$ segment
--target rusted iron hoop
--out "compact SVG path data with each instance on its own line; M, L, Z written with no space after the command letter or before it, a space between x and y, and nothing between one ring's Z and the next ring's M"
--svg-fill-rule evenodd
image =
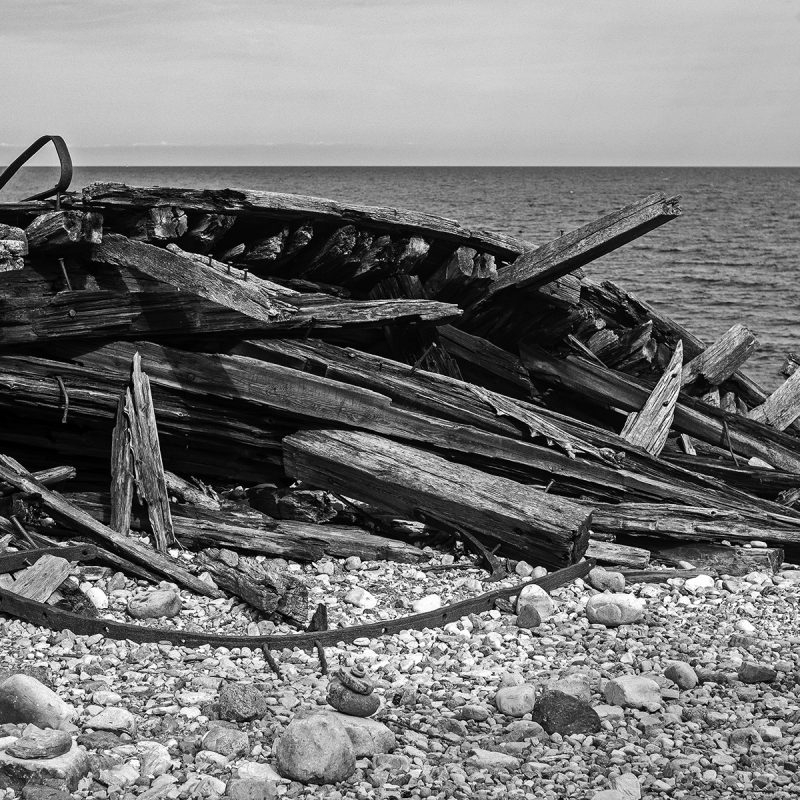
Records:
M36 140L11 163L0 175L0 191L27 161L49 142L53 143L60 162L60 174L58 182L50 189L38 193L25 199L25 201L41 200L58 195L67 191L73 176L73 166L70 154L63 138L56 135L45 135Z

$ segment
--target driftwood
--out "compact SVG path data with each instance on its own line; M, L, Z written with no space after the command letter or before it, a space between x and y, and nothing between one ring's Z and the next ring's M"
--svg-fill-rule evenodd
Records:
M72 570L72 564L63 558L45 554L30 566L16 575L14 581L7 586L11 591L28 599L40 602L46 602L64 581Z
M140 564L176 583L203 595L215 597L219 595L216 591L187 571L178 561L127 538L94 519L85 512L71 504L63 497L37 481L29 473L21 473L10 468L4 463L0 463L0 479L23 491L40 495L44 505L53 515L58 517L79 533L101 541L109 545L112 550L136 563Z
M679 342L667 369L648 398L641 411L629 415L620 435L630 442L657 456L663 448L671 428L674 416L675 407L681 387L682 346Z
M111 445L111 485L110 492L111 514L109 524L111 528L122 534L127 534L130 528L131 508L134 492L134 464L131 446L131 437L130 420L136 417L130 390L127 386L119 399Z
M251 557L240 556L232 550L209 548L200 552L197 558L197 565L210 573L217 585L268 615L275 613L299 625L305 625L308 618L309 608L308 587L302 580L288 572L257 562Z
M776 390L760 405L752 409L748 414L750 418L780 430L784 430L794 423L800 415L800 370L797 370Z
M77 245L99 244L102 240L103 216L95 212L84 213L77 211L54 211L36 217L25 230L30 251L54 252L68 252Z
M65 481L70 480L75 478L76 472L75 468L71 466L59 466L37 471L32 473L32 477L39 482L46 486L52 486ZM16 488L5 482L0 481L0 497L15 492Z
M426 512L459 528L478 533L508 545L534 563L553 566L574 563L583 555L588 544L588 527L591 515L571 502L471 468L449 462L436 455L371 434L337 431L310 431L285 438L284 457L287 474L328 490L347 494L361 500L409 517Z
M779 569L783 561L783 550L779 548L750 548L711 544L688 544L673 546L657 543L649 543L652 558L666 564L676 565L680 562L689 562L696 568L720 574L740 576L756 571L772 573Z
M686 386L700 379L710 386L717 386L734 374L757 348L758 343L753 334L743 325L737 324L703 351L685 364L682 373L682 384Z
M586 553L586 557L595 559L598 563L619 566L642 569L649 564L651 555L649 549L594 539L590 539Z

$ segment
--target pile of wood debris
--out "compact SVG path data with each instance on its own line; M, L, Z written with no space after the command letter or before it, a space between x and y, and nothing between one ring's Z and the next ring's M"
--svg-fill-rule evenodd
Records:
M174 545L210 549L199 562L232 592L242 577L224 557L225 549L310 562L326 555L412 561L422 558L421 543L463 541L468 549L559 569L590 555L603 563L644 569L650 561L738 573L779 566L785 547L800 545L800 369L770 396L739 370L758 343L740 324L708 347L682 327L610 282L594 283L583 275L581 267L680 215L677 200L657 193L540 246L431 215L267 192L152 188L97 183L59 200L0 204L0 542L20 548L91 540L107 563L141 577L169 580L203 595L215 591L168 551ZM71 478L68 492L48 488ZM130 531L151 535L151 547Z

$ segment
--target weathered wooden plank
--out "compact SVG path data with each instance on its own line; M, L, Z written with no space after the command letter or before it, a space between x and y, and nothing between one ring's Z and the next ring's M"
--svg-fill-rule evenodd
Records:
M752 409L748 414L749 418L770 426L778 430L785 430L800 417L800 370L797 370L776 390L760 405Z
M17 574L13 583L8 587L15 593L30 600L45 603L69 575L72 569L72 564L65 559L49 554L45 554L23 571Z
M498 271L498 278L488 289L479 303L486 303L500 293L511 289L534 288L542 286L608 253L680 215L677 197L668 198L662 193L655 193L647 197L566 234L544 246L523 254L511 265Z
M660 539L679 539L689 541L744 541L759 540L779 546L800 544L800 527L795 519L753 515L728 510L671 504L623 503L615 505L597 503L592 505L593 513L591 528L596 533L605 533L617 536L642 536Z
M233 548L238 551L305 562L317 561L325 555L340 558L357 555L364 560L387 560L411 563L419 562L426 557L422 550L404 541L370 533L356 526L329 524L322 525L290 520L277 520L253 510L227 508L218 510L172 505L173 526L180 544L195 550L207 547ZM99 521L106 522L109 518L110 510L106 496L92 494L70 495L70 500ZM145 522L136 515L132 519L132 529L142 530Z
M101 244L93 246L91 256L93 261L106 264L136 269L161 282L193 295L198 296L262 322L270 322L277 318L285 318L296 314L297 310L272 290L266 288L261 280L254 278L248 281L225 273L210 266L174 254L164 249L116 234L107 234Z
M657 456L661 453L673 422L675 407L681 389L681 371L683 356L682 343L678 342L672 358L666 370L648 398L641 411L630 413L620 435L632 443Z
M35 479L47 486L51 486L65 481L74 479L76 475L76 469L72 466L59 466L37 471L32 474ZM0 496L16 492L15 488L4 482L0 481Z
M643 569L648 566L650 559L650 553L647 549L589 538L589 544L585 556L594 559L599 563L609 565Z
M130 389L131 403L126 402L125 411L130 439L130 449L134 480L139 499L146 507L156 548L164 554L168 546L175 541L157 426L149 379L142 369L140 353L136 352L132 358Z
M678 566L680 562L689 562L694 567L721 575L741 576L756 571L765 572L771 574L780 569L784 556L784 551L780 548L748 548L717 544L686 544L682 545L649 543L651 558L670 565Z
M682 379L683 386L689 385L701 378L706 384L712 387L718 386L740 368L758 346L756 338L744 325L736 324L701 353L690 360L683 366Z
M459 528L464 528L502 542L528 555L531 562L555 567L574 563L582 557L588 544L588 527L592 514L568 500L446 460L430 452L407 446L379 436L356 431L306 431L284 439L284 459L287 475L331 491L342 493L412 518L418 512L427 512Z
M240 598L253 607L268 615L277 614L299 625L306 625L309 613L309 597L308 586L303 580L285 571L281 572L265 563L256 562L253 557L241 556L231 550L208 548L198 553L197 562L200 567L211 574L216 584L228 592Z
M674 427L679 431L715 445L725 447L730 444L734 452L747 457L757 456L782 469L800 472L800 443L771 429L738 416L725 415L682 394L675 408ZM530 342L521 344L522 360L535 377L554 382L578 394L584 399L602 406L635 411L643 405L650 393L650 387L640 380L569 355L563 358L554 358Z
M78 532L109 544L112 550L186 588L206 596L217 597L221 596L219 592L187 571L177 560L156 551L122 535L94 519L85 512L68 502L64 497L35 480L29 473L19 473L0 462L0 478L20 490L41 495L44 506Z
M112 433L111 456L111 479L110 498L111 510L110 527L120 533L127 535L130 529L131 509L134 491L134 467L131 443L130 421L135 415L130 388L126 387L119 399L114 429Z
M386 207L341 203L327 199L299 195L231 189L211 190L181 189L162 187L142 188L109 183L95 183L83 189L83 199L90 207L105 208L143 208L162 205L176 205L187 211L233 215L261 216L266 218L304 221L310 219L326 221L332 224L351 224L393 232L409 233L425 238L440 238L482 250L504 258L515 257L526 248L527 243L505 234L468 229L453 220L429 214Z
M78 245L99 244L102 240L103 218L98 212L62 211L49 212L36 217L25 230L31 252L64 252L74 248Z

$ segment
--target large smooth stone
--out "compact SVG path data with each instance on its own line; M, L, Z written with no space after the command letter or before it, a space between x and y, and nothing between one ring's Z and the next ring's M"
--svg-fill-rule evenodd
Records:
M533 710L535 704L536 690L534 686L527 684L506 687L498 689L494 700L496 708L502 713L514 717L521 717Z
M660 709L661 705L660 687L656 682L648 678L640 676L623 676L608 681L604 688L604 694L608 703L615 706L636 708L654 712Z
M608 627L614 627L625 624L631 624L641 620L644 614L644 601L630 594L622 593L601 593L590 598L586 606L586 614L590 623L604 625Z
M351 740L356 758L371 757L379 753L391 753L396 747L396 736L385 724L373 719L354 717L336 712L327 712L329 716L343 725Z
M548 734L558 733L563 736L574 734L588 734L598 732L601 728L601 721L598 715L587 702L557 690L546 689L536 702L532 715L533 721L539 723Z
M89 772L89 761L86 750L74 743L69 751L57 757L48 759L17 759L5 752L0 752L0 774L13 786L19 790L27 783L41 783L47 779L54 779L64 785L68 791L74 792L77 788L78 782Z
M327 702L334 708L341 713L357 717L368 717L374 714L380 706L380 697L374 694L364 695L353 691L335 678L330 681L327 697Z
M516 609L517 615L527 619L526 613L528 608L534 608L540 621L543 621L552 615L554 611L554 604L552 599L546 591L536 584L531 584L523 588L520 592L517 598Z
M97 731L110 731L118 733L124 732L131 734L135 733L136 729L136 719L134 715L126 709L118 707L108 707L96 715L86 722L85 727Z
M350 738L344 726L329 714L316 714L304 719L292 721L281 736L274 749L278 771L284 777L304 783L327 784L348 780L355 771L355 752Z
M62 755L70 750L73 743L71 734L66 732L49 728L43 729L29 725L22 737L18 739L6 749L7 754L18 759L49 759Z
M133 599L129 601L127 608L128 614L132 617L138 619L154 619L166 617L170 618L180 614L182 603L179 593L171 590L155 590L142 599Z
M51 690L35 678L20 673L9 677L0 684L0 723L32 723L42 728L59 728L74 716L74 709L66 703Z

